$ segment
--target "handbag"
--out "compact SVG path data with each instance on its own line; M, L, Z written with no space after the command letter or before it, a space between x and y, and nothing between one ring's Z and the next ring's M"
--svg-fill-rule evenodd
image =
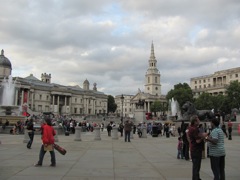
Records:
M56 149L60 154L65 155L67 151L62 147L54 143L53 145L54 149Z

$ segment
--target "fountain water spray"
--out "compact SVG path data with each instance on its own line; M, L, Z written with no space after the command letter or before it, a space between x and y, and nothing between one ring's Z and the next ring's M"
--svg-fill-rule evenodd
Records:
M12 106L14 105L15 89L15 81L14 83L11 75L9 75L8 80L4 77L4 80L2 81L1 88L1 96L2 94L1 98L0 105L5 106Z
M170 119L174 119L174 118L176 115L177 113L178 119L182 119L182 116L178 101L176 100L174 100L174 98L170 99L169 102L168 117Z

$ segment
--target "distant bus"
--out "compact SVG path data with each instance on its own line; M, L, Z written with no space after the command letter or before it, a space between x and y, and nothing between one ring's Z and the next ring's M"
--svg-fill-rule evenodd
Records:
M145 112L146 118L147 120L151 120L152 118L152 113L151 112L147 112L146 114Z

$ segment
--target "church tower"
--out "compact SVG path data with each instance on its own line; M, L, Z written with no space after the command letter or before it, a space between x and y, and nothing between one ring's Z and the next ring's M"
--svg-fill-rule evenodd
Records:
M157 61L155 57L154 50L154 46L152 41L151 50L151 52L149 62L149 66L145 75L145 93L148 93L152 95L161 96L161 90L160 77L160 73L158 69L157 68Z

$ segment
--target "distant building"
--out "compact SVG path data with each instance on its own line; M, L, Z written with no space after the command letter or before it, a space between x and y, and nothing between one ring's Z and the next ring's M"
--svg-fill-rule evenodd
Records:
M42 73L41 76L41 80L38 79L31 74L27 77L24 78L20 77L13 77L13 80L16 81L15 99L15 105L22 107L24 114L24 110L31 114L39 114L45 112L50 112L54 114L65 115L88 115L103 114L107 113L108 101L108 96L101 92L97 91L97 83L92 84L94 89L90 90L90 82L86 79L83 83L83 88L77 85L75 86L68 86L57 84L51 82L52 74ZM12 66L10 60L4 55L4 51L2 49L0 57L0 83L4 78L8 78L12 71Z
M152 103L156 101L160 101L166 108L167 104L165 96L161 94L161 81L160 77L161 77L160 73L157 67L157 61L155 57L154 48L153 42L151 45L151 50L150 57L148 61L148 66L147 71L145 75L145 91L143 92L139 89L138 88L138 93L135 95L123 95L124 96L123 103L123 107L122 106L122 98L121 100L122 95L117 95L115 98L115 101L117 105L117 110L116 110L119 114L123 113L124 117L128 117L135 113L135 111L137 108L136 104L140 101L139 100L143 102L143 107L145 112L151 112L150 108ZM122 113L122 107L123 111Z
M221 94L225 95L226 89L227 86L233 81L240 81L240 67L236 67L238 68L234 68L220 71L214 72L214 74L207 75L203 76L195 77L190 79L190 86L193 92L195 98L196 97L197 97L204 92L206 92L212 95L216 95Z

